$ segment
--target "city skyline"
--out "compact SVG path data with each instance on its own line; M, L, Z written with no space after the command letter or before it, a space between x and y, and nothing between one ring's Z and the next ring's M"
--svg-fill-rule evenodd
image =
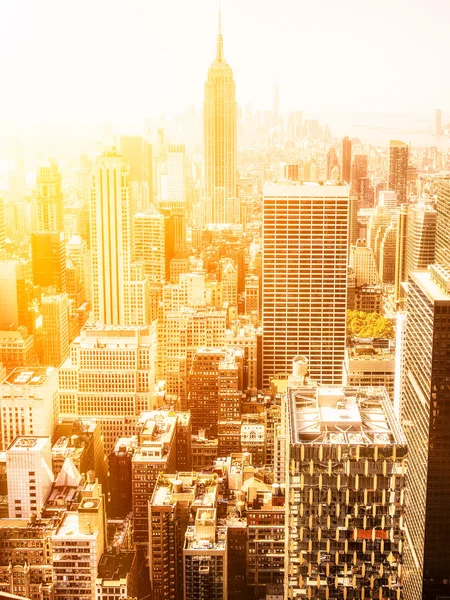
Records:
M38 6L28 0L19 0L8 6L0 34L2 54L9 57L4 76L11 86L11 93L2 98L2 119L32 123L65 121L78 122L123 118L135 114L143 116L179 113L193 105L200 106L205 73L215 43L218 4L204 0L176 1L146 4L142 0L87 3L83 0L68 20L60 5L53 0L46 0ZM226 0L222 6L224 34L227 40L227 58L234 67L239 106L252 101L258 109L272 107L274 83L281 87L280 104L282 113L297 109L309 111L426 112L442 107L444 116L450 101L450 87L441 76L450 45L443 29L450 7L435 0L426 6L419 0L407 3L400 0L393 5L383 0L371 14L368 28L366 10L354 0L346 0L338 5L329 1L304 5L288 0L278 3L276 11L271 2L250 0L243 4L233 0ZM392 59L390 40L409 54L401 71ZM127 86L116 85L116 72L127 79ZM426 86L416 81L419 72L427 72ZM58 76L41 78L46 65ZM40 90L30 105L30 90ZM358 78L344 77L350 71L358 73ZM338 86L342 92L337 96L329 92Z

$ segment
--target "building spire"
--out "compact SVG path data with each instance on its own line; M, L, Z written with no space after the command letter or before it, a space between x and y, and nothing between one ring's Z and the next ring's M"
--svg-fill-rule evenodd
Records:
M223 62L224 58L223 45L222 26L221 13L221 0L219 0L219 16L218 14L219 20L219 24L217 40L217 51L216 60L219 62Z

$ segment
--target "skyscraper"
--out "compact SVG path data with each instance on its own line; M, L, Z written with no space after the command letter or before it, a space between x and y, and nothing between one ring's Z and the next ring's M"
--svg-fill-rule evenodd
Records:
M345 136L342 141L341 150L341 180L346 183L350 183L351 177L352 153L352 143L348 136Z
M448 596L450 577L450 514L449 507L450 487L450 446L448 435L450 428L450 388L448 380L450 369L450 269L434 264L426 271L413 272L410 276L409 281L401 399L401 418L409 449L408 472L408 510L406 524L406 533L404 599L409 600L435 600L438 596Z
M132 269L133 243L133 233L132 220L134 209L129 183L129 170L125 167L122 155L113 149L102 154L95 167L91 195L91 241L93 310L95 319L104 324L120 325L145 324L149 322L150 309L149 305L148 280L144 279L140 283L135 279L139 274L139 269ZM135 296L133 303L131 295Z
M209 68L207 80L205 84L204 109L204 163L206 196L211 203L211 210L208 210L207 221L214 223L224 223L229 222L229 212L236 212L228 210L234 203L236 196L237 112L236 108L235 87L232 70L224 58L222 30L219 16L219 33L217 37L217 49L216 58Z
M3 257L3 254L5 250L5 223L4 202L3 197L0 196L0 261Z
M264 188L263 223L263 281L262 290L263 338L263 385L267 385L274 374L289 372L293 357L299 354L308 356L311 364L311 377L327 384L341 383L345 344L348 236L348 211L349 185L323 185L310 183L301 185L279 184L266 184Z
M414 271L425 270L430 264L434 263L435 257L436 228L437 212L432 206L425 204L417 204L409 207L407 225L406 256L406 265L405 280L407 280L410 273ZM450 249L450 239L448 246Z
M59 232L64 230L64 211L62 187L62 179L55 162L49 160L50 166L39 168L36 181L36 205L37 231Z
M384 388L345 388L341 387L317 388L294 382L288 386L286 402L287 443L286 496L287 509L286 514L285 598L318 600L324 598L352 598L357 599L400 598L402 578L403 521L405 513L405 482L407 450L405 437L395 417L390 400Z
M364 154L355 154L351 169L352 172L351 177L351 187L352 195L356 195L358 199L358 208L368 208L373 206L374 193L368 173L368 156Z
M437 263L444 264L450 264L450 178L447 179L440 179L438 183L437 219L436 226L435 259Z
M408 170L409 148L407 144L403 142L395 140L390 140L389 165L389 173L388 182L389 190L397 192L398 204L400 205L406 203L407 199L407 182Z
M435 114L435 132L434 130L435 135L439 136L443 134L442 125L442 113L441 109L436 109Z
M60 232L35 232L31 234L32 266L34 285L44 288L53 287L56 292L66 292L66 253L64 239L64 234L61 230Z
M121 136L120 141L120 147L124 160L129 164L130 177L130 181L135 182L140 182L143 178L143 141L141 136Z

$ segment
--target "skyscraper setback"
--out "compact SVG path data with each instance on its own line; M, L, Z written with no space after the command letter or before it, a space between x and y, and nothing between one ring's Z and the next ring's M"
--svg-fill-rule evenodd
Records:
M235 85L232 70L224 58L223 39L219 15L219 32L217 38L217 49L216 58L209 68L207 80L205 84L204 109L204 165L205 187L207 202L211 202L207 212L207 220L212 223L234 222L236 195L236 165L237 143L237 113L235 93Z
M346 315L349 186L345 185L323 185L311 183L302 185L282 184L266 184L264 188L263 213L263 353L262 358L263 384L267 385L275 374L289 372L293 357L299 354L309 356L311 377L325 384L339 384L342 380L342 364L344 359Z

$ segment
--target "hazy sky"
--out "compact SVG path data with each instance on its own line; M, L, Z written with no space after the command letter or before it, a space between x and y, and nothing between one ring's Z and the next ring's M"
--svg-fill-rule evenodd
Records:
M217 27L217 0L0 0L0 51L1 61L0 120L25 123L48 121L102 121L110 119L178 113L193 104L201 106L206 71L214 56ZM428 113L439 107L447 114L450 108L450 78L448 74L450 51L450 1L441 0L222 0L225 57L233 68L240 105L251 102L255 108L271 108L274 81L280 86L281 110L384 112Z

